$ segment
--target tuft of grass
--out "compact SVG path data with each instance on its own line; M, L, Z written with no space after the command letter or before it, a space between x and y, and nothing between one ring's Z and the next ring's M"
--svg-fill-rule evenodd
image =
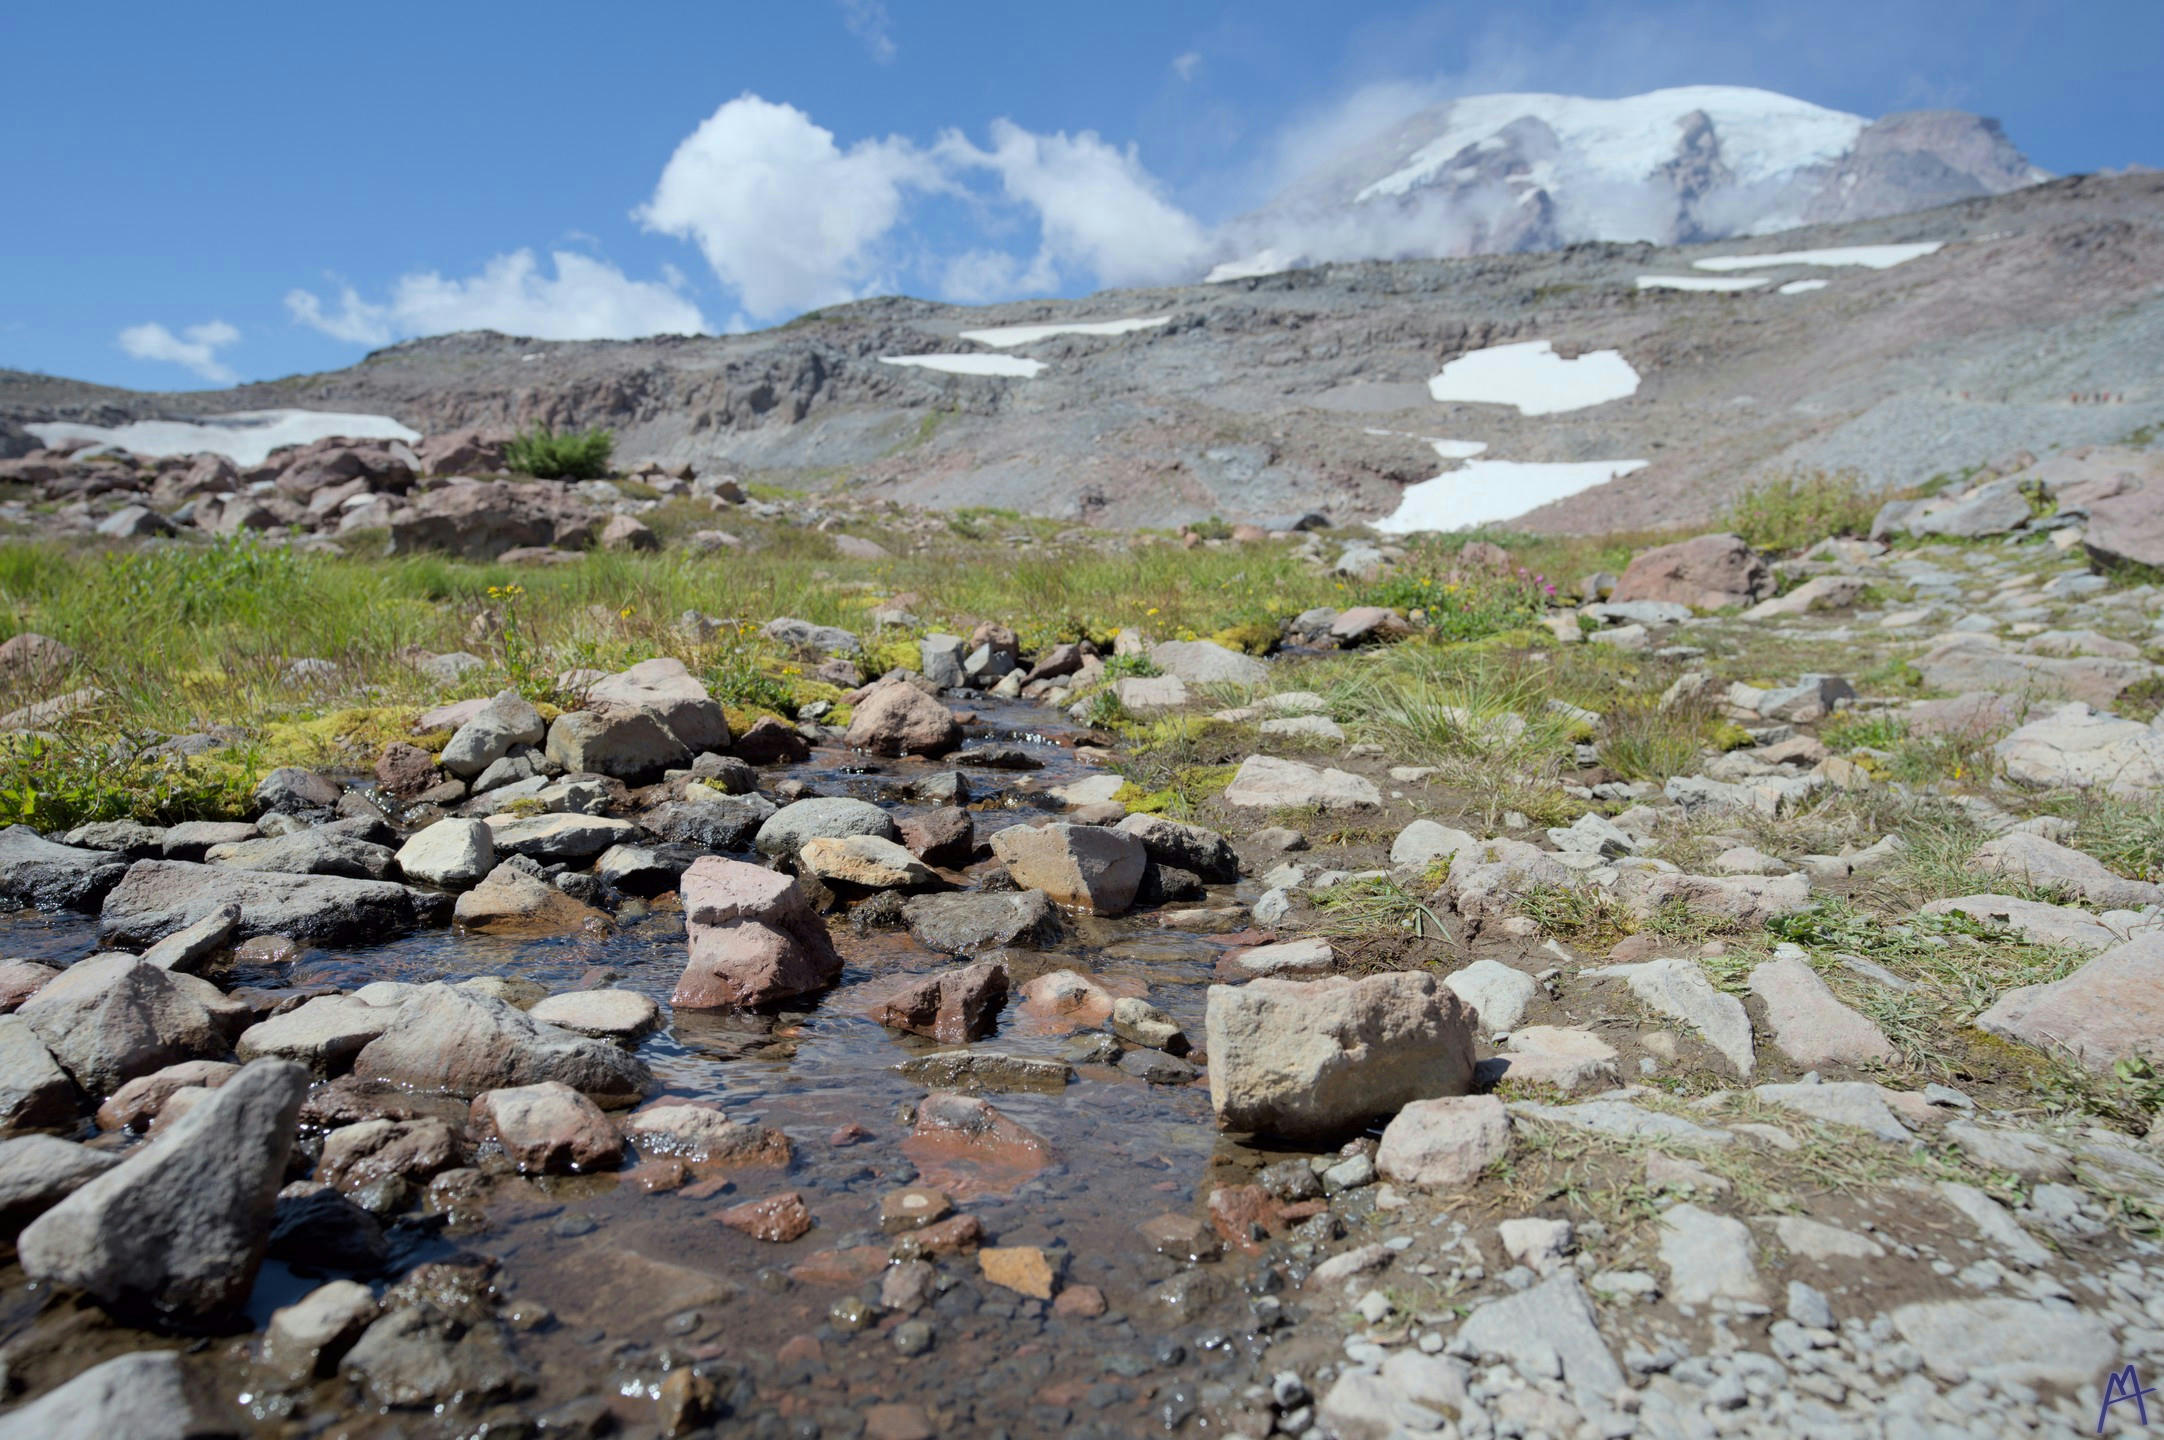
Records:
M1819 737L1830 749L1838 753L1864 748L1890 750L1907 738L1907 725L1895 714L1881 711L1867 714L1845 711L1820 726Z
M1635 697L1612 708L1605 716L1598 750L1603 764L1626 779L1657 782L1695 770L1702 751L1717 744L1711 714L1704 706L1679 706L1664 708L1651 698Z
M506 468L542 479L583 480L605 478L609 473L614 441L613 432L604 428L557 432L545 425L538 425L514 438L506 448Z
M1314 902L1321 922L1313 928L1317 934L1352 937L1372 935L1379 931L1402 930L1417 938L1435 938L1455 942L1453 932L1428 904L1392 877L1379 876L1348 879L1322 892Z
M1830 472L1815 469L1776 476L1746 490L1733 501L1722 519L1725 526L1758 549L1781 552L1801 551L1831 536L1864 536L1886 496L1866 488L1860 476L1852 471Z
M2095 792L2086 792L2062 806L2059 812L2075 820L2080 847L2117 873L2139 880L2164 883L2164 810L2153 805L2129 803Z

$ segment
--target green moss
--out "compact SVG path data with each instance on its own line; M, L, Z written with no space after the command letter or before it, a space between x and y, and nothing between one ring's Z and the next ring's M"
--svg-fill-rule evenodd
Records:
M420 743L411 731L418 712L410 708L390 707L370 709L347 709L311 719L273 721L261 727L260 754L267 769L290 765L312 768L370 765L385 747L394 742ZM442 744L450 738L445 731Z
M1215 643L1256 656L1266 656L1276 649L1279 639L1279 627L1275 624L1260 622L1251 622L1220 629L1210 637Z

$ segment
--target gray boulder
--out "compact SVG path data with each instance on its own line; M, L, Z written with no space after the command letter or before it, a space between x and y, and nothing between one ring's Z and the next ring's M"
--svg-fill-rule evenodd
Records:
M731 742L731 734L722 707L712 699L704 685L689 673L681 661L664 657L643 661L593 684L587 691L588 704L642 712L656 720L692 754L723 751Z
M2147 725L2095 711L2086 703L2074 703L2021 726L1993 746L2009 780L2037 788L2095 788L2121 799L2144 800L2164 789L2164 720Z
M505 690L491 699L485 709L457 728L438 760L440 765L453 774L471 781L518 746L539 746L546 737L546 727L538 710L515 690Z
M48 841L28 826L17 824L0 831L0 901L46 910L94 908L124 875L128 862L111 852L76 848Z
M295 1137L297 1113L309 1086L306 1071L282 1061L253 1063L201 1100L123 1163L84 1185L24 1229L17 1246L23 1268L33 1278L80 1288L110 1307L189 1324L233 1313L246 1302L269 1239L276 1199Z
M1143 842L1130 833L1090 826L1055 824L1038 827L1013 825L994 834L990 845L1019 887L1042 891L1057 903L1085 909L1096 915L1119 915L1132 906L1143 877L1147 856Z
M964 956L1008 947L1035 948L1054 943L1063 931L1058 909L1043 891L1026 890L1012 893L971 893L918 896L904 903L903 916L912 935L929 949Z
M1212 641L1165 641L1152 647L1149 658L1164 673L1175 676L1189 685L1218 684L1253 688L1265 685L1269 682L1269 669L1264 662Z
M428 826L409 838L396 854L398 868L408 881L451 889L464 889L480 882L496 865L496 856L492 829L484 822L471 819L447 818Z
M236 1433L236 1425L197 1405L187 1383L181 1354L168 1350L129 1353L91 1367L67 1382L0 1417L0 1440L221 1440Z
M685 767L695 754L651 712L632 708L605 705L561 714L550 727L546 749L547 757L568 772L606 775L634 785L659 781L668 769Z
M1190 871L1212 883L1232 883L1239 879L1239 860L1229 841L1216 831L1155 815L1137 813L1126 817L1114 828L1139 840L1152 861Z
M244 870L177 861L141 861L130 867L121 882L104 897L99 926L101 940L108 945L144 948L232 903L242 910L235 938L272 934L325 943L383 940L418 927L424 914L410 890L391 882Z
M205 854L205 863L230 868L298 875L325 875L378 881L395 874L394 853L387 847L326 829L311 829L289 834L209 847Z
M1474 1019L1472 1009L1428 973L1398 972L1354 980L1336 977L1308 982L1263 979L1238 986L1212 985L1206 1002L1206 1032L1212 1102L1220 1125L1229 1130L1276 1134L1295 1139L1326 1139L1396 1111L1412 1101L1468 1093L1473 1069Z
M72 1126L80 1116L81 1098L78 1088L31 1026L17 1014L0 1016L0 1133Z
M486 1091L553 1080L564 1083L606 1105L628 1105L641 1098L652 1079L645 1065L614 1044L542 1023L505 1002L436 982L421 987L406 1000L387 1030L358 1053L353 1072L364 1080L382 1080L414 1089L440 1091L470 1099Z
M0 1142L0 1238L12 1240L25 1225L91 1180L122 1162L118 1155L47 1135L31 1135Z
M853 835L869 835L898 842L901 837L895 822L883 809L868 802L846 797L813 797L780 808L758 828L754 840L755 848L764 855L791 861L806 840L820 837L841 838Z
M41 989L16 1012L75 1081L93 1095L109 1094L127 1081L183 1060L220 1057L227 1046L218 1022L189 987L204 983L175 975L135 956L115 954L80 962Z

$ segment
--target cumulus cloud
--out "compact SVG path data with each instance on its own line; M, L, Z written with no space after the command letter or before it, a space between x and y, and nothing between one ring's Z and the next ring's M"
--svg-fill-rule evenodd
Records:
M1055 267L1063 274L1083 271L1112 286L1146 284L1173 278L1194 266L1209 244L1202 226L1164 197L1141 163L1135 146L1115 147L1092 132L1036 134L1003 119L992 123L990 150L981 149L954 131L942 137L937 148L941 158L958 167L986 169L998 175L1005 197L1035 212L1042 234L1039 263Z
M477 276L449 279L435 272L416 272L397 279L388 302L369 303L350 286L341 286L334 309L313 292L295 289L284 298L291 318L334 338L357 344L382 345L396 338L486 329L519 336L555 340L620 339L656 334L703 333L708 327L697 305L678 291L673 272L666 282L635 281L609 263L572 251L552 252L553 275L546 272L532 250L524 249L492 258Z
M891 22L884 0L841 0L844 23L849 32L863 43L874 60L881 64L892 63L897 53L897 48L891 33Z
M216 358L216 352L239 341L240 331L226 322L214 320L185 328L178 336L160 323L146 323L125 328L117 336L122 351L137 359L181 365L204 379L223 384L236 381L236 373Z
M833 135L797 108L746 94L724 104L675 149L649 201L635 213L649 229L695 242L721 281L736 291L747 314L765 319L848 300L887 286L888 266L882 243L902 217L908 191L942 189L947 182L932 159L905 139L864 140L843 150Z

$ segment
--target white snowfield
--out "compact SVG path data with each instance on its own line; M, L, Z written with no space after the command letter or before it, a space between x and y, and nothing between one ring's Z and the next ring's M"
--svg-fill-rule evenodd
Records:
M1739 292L1767 285L1772 277L1756 276L1722 277L1711 276L1641 275L1636 278L1636 288L1640 290L1668 289L1687 291Z
M1826 288L1830 282L1823 279L1803 279L1788 282L1779 287L1777 293L1784 295L1793 295L1807 293Z
M1521 119L1537 120L1553 132L1558 143L1550 158L1535 162L1527 178L1549 192L1642 182L1676 157L1681 123L1694 112L1704 111L1719 135L1721 161L1741 186L1781 180L1805 168L1835 163L1848 152L1869 123L1864 117L1828 109L1768 91L1744 87L1697 86L1670 88L1610 101L1541 93L1472 96L1450 103L1444 130L1413 153L1402 168L1360 190L1355 202L1401 196L1434 178L1460 154Z
M231 413L192 421L149 420L108 427L68 422L31 423L25 427L46 446L75 438L115 446L144 457L210 452L226 456L238 465L260 466L273 450L327 438L419 440L421 435L392 418L380 415L282 409Z
M1249 257L1220 263L1212 268L1204 278L1204 283L1213 284L1280 273L1297 267L1303 257L1273 248L1267 248Z
M1649 461L1635 460L1553 463L1478 460L1404 489L1399 507L1389 516L1373 523L1376 530L1393 534L1449 530L1512 519L1546 504L1560 500L1646 467Z
M1115 336L1162 326L1170 322L1170 315L1097 322L1076 322L1005 326L962 331L957 338L1000 348L1029 344L1060 335Z
M1459 460L1470 459L1483 453L1489 448L1487 442L1421 437L1426 440L1441 458L1447 460Z
M1633 395L1639 386L1639 376L1616 350L1591 351L1571 360L1555 355L1550 341L1528 341L1473 351L1450 362L1428 382L1432 398L1440 402L1496 403L1516 406L1522 415L1542 415L1581 409Z
M1045 368L1045 362L1016 356L973 354L930 354L913 356L879 356L880 363L899 366L915 367L955 374L1020 378L1032 378Z
M1363 433L1376 436L1392 436L1419 440L1431 446L1437 455L1444 460L1468 459L1483 453L1489 448L1487 442L1462 440L1424 436L1408 432L1400 432L1384 428L1366 427Z
M1766 254L1715 256L1697 259L1692 262L1695 268L1716 271L1728 271L1787 265L1834 267L1860 267L1883 270L1932 254L1943 248L1943 241L1845 247Z

